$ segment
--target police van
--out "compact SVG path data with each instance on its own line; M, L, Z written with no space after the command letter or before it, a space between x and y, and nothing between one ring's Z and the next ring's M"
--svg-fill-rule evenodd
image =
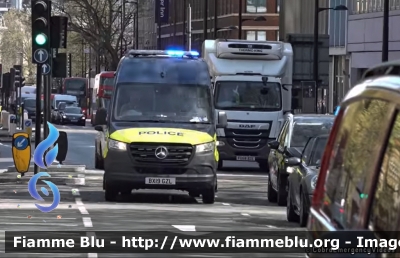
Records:
M96 168L104 168L103 186L106 201L115 201L119 194L130 194L133 189L172 189L186 191L193 197L202 196L203 203L213 204L217 187L217 177L216 173L219 156L217 149L216 129L226 127L227 119L225 112L221 112L215 117L213 104L211 82L207 64L193 51L130 50L120 61L115 76L115 90L108 109L98 109L95 130L99 131L96 141L96 151L95 160Z

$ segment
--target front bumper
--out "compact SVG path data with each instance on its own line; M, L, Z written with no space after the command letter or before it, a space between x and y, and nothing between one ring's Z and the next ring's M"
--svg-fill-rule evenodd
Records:
M215 189L217 180L216 169L218 164L215 160L214 153L204 154L194 154L188 164L183 166L158 163L144 164L135 162L129 150L124 151L113 149L109 149L107 155L104 159L104 178L107 183L119 187L128 187L134 189L163 189L180 190L192 192L201 192L208 189ZM173 185L164 185L146 184L146 177L157 178L174 178L176 183Z
M230 145L225 137L218 137L217 140L223 144L218 146L218 149L220 160L238 160L237 156L238 157L241 156L254 157L254 161L262 163L263 162L268 162L268 157L270 150L270 149L267 145L263 146L260 148L256 149L252 149L236 148Z
M86 122L86 120L84 119L80 119L82 118L77 119L77 121L73 121L69 118L61 118L61 122L67 124L82 124Z

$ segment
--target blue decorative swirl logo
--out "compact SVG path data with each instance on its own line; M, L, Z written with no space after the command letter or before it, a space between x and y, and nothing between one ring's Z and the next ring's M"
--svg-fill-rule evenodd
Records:
M43 180L50 188L53 193L53 203L49 206L48 207L42 206L38 204L35 204L38 209L43 212L49 212L53 210L59 205L60 201L60 193L58 187L54 184L53 183L46 180ZM31 196L35 199L40 201L44 201L44 200L39 194L36 189L37 181L41 176L45 176L50 177L49 173L44 172L40 172L32 177L29 182L28 185L28 190ZM44 195L48 196L49 194L48 190L44 187L41 187L41 190Z
M59 132L51 123L47 123L49 130L49 136L40 143L35 150L33 158L36 165L41 168L45 169L53 163L57 156L58 152L58 143L53 148L49 149L53 145L57 140L59 136ZM43 212L49 212L55 209L59 205L60 201L60 193L58 187L50 181L43 180L50 188L53 193L53 203L47 207L35 204L38 209ZM44 201L37 191L36 187L38 179L43 176L51 177L48 173L44 172L40 172L31 178L28 184L28 190L31 196L35 199L40 201ZM41 187L41 190L44 195L49 196L49 191L45 187ZM47 155L44 154L48 148Z
M33 158L36 165L40 167L41 168L45 169L53 163L57 156L58 152L58 144L57 144L44 155L46 150L52 146L57 140L59 136L59 133L57 129L52 124L48 122L47 124L49 129L49 133L48 137L41 142L40 143L35 150Z

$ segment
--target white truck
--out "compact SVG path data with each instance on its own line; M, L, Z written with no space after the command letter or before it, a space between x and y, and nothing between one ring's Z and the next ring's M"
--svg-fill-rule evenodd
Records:
M291 110L291 96L293 64L293 52L291 44L277 41L256 41L221 39L215 40L206 40L203 44L202 54L209 67L213 88L216 113L223 111L227 114L228 124L227 128L217 128L218 147L220 159L218 167L222 168L223 160L252 161L257 161L261 170L268 171L268 160L269 148L267 144L270 140L275 140L283 124L285 113Z

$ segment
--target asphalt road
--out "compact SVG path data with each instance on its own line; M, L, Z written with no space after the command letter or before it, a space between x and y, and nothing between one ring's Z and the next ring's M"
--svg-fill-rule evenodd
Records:
M102 171L88 169L86 176L86 185L78 187L70 186L60 186L62 200L58 208L49 213L43 213L36 209L35 202L29 194L25 185L0 184L0 224L3 230L21 230L38 231L49 230L60 231L77 230L100 231L105 230L128 231L160 231L193 233L193 231L247 231L251 234L256 231L268 231L301 230L297 224L286 222L286 208L269 203L267 199L267 175L259 172L257 165L249 163L227 164L235 166L244 165L244 170L232 169L218 173L218 181L219 189L215 204L211 205L203 204L200 198L191 198L186 192L172 191L149 191L145 190L133 191L131 195L122 197L116 202L105 202L102 187ZM96 132L90 127L59 126L68 133L70 150L68 154L66 164L85 164L89 168L93 168L93 145ZM62 254L62 257L201 257L304 257L304 254L239 254L108 254ZM7 257L37 257L38 254L7 254ZM8 147L4 145L0 147L2 157L5 150L12 154ZM41 257L58 257L57 255L40 254ZM1 241L0 249L4 250L3 241ZM0 168L7 163L1 162ZM0 241L5 237L0 234Z
M97 133L90 124L88 121L85 127L81 126L69 125L55 125L59 130L67 132L68 142L69 149L64 164L69 165L85 165L89 168L94 168L94 141L96 133ZM14 164L12 159L11 142L0 142L0 170L5 169L9 166L13 166ZM33 151L36 143L32 143Z

